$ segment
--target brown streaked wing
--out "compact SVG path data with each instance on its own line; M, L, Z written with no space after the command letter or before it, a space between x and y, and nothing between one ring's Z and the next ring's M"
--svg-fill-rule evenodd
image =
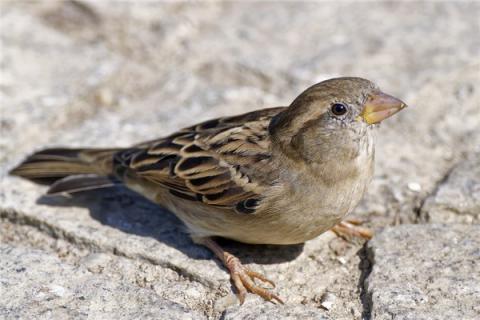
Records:
M137 151L124 156L123 163L128 166L128 170L168 190L173 196L192 201L199 201L207 205L230 208L240 213L253 213L261 200L262 184L252 180L249 174L257 163L270 160L270 142L268 134L268 127L271 117L279 113L284 107L280 107L251 112L238 116L214 119L181 130L167 137L136 145Z

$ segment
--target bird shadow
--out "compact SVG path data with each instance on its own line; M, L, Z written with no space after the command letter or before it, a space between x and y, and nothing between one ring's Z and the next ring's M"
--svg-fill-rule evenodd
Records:
M193 259L200 260L210 259L214 256L209 250L192 242L185 225L172 213L130 190L124 187L114 187L112 188L100 189L76 193L69 196L43 196L37 199L37 204L58 207L80 207L88 209L91 217L103 224L117 229L123 232L143 237L152 238L178 250ZM218 239L221 246L227 251L237 256L243 263L274 264L293 260L303 252L303 244L295 245L249 245L226 239Z

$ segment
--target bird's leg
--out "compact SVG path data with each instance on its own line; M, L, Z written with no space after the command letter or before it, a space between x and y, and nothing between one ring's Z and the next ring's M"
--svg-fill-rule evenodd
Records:
M356 219L348 219L341 222L336 225L331 229L336 235L341 237L350 236L358 237L363 238L369 240L373 237L373 231L367 228L361 227L360 225L362 222Z
M284 303L279 297L268 290L255 284L255 278L269 284L273 287L276 285L270 280L261 274L251 270L243 265L237 257L225 251L211 238L207 237L202 238L194 238L193 240L197 243L202 245L210 249L223 263L230 273L231 279L238 293L238 297L240 301L240 304L243 304L246 296L247 291L251 292L260 296L268 301L276 301L282 304Z

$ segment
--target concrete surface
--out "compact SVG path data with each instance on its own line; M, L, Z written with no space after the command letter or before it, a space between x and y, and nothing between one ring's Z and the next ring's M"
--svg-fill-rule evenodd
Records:
M365 285L371 319L416 319L420 320L445 319L478 319L480 312L480 307L478 303L480 299L480 240L480 226L476 225L472 226L460 224L439 225L433 224L428 226L422 225L407 225L386 229L369 243L367 249L372 268Z
M233 2L179 3L83 1L26 2L4 1L0 5L0 129L0 191L1 295L8 294L8 304L0 298L0 318L76 318L80 313L95 318L115 318L121 311L125 318L147 317L160 318L171 311L171 317L246 319L310 318L317 319L402 319L429 316L438 319L480 317L478 309L452 308L451 313L424 313L431 301L408 304L414 297L404 294L408 307L387 308L390 298L395 300L395 286L427 288L430 280L415 271L442 257L441 249L430 253L420 249L424 240L427 249L444 245L453 255L441 266L460 265L441 276L449 286L465 283L469 261L478 264L478 257L465 245L452 245L451 237L474 243L478 214L478 171L480 140L480 43L479 2L359 2L247 3ZM250 294L244 306L238 307L226 272L206 249L193 245L176 217L122 188L81 194L70 199L42 197L46 187L7 175L7 171L34 150L52 146L123 146L160 136L182 127L213 117L239 113L263 107L289 104L304 88L324 79L342 75L356 75L374 80L384 91L404 99L411 107L383 124L377 133L376 173L367 195L353 215L366 221L367 226L375 229L385 245L376 240L366 247L357 239L348 242L327 233L301 246L284 247L243 245L226 241L225 246L255 270L263 271L277 283L276 291L288 304L278 308ZM431 295L447 306L475 291L449 296ZM83 301L56 296L60 289L40 289L55 283L74 297L85 296ZM46 298L25 308L36 291L24 291L28 287L44 293ZM420 232L434 228L439 241ZM34 264L20 274L11 267L17 263L21 268ZM386 268L400 267L401 279ZM432 222L449 223L441 227L428 226ZM91 296L82 295L93 285ZM388 265L393 254L397 265ZM383 281L394 287L382 286Z
M476 153L469 156L467 160L462 162L453 168L444 181L432 195L426 199L425 203L421 211L421 217L430 222L435 222L454 223L454 222L471 224L472 223L478 224L480 219L480 154Z

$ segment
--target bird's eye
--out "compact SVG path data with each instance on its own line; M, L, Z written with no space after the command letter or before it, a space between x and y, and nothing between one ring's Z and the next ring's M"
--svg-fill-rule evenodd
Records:
M340 116L346 114L348 110L346 106L344 104L340 103L336 103L331 106L331 112L335 115Z

